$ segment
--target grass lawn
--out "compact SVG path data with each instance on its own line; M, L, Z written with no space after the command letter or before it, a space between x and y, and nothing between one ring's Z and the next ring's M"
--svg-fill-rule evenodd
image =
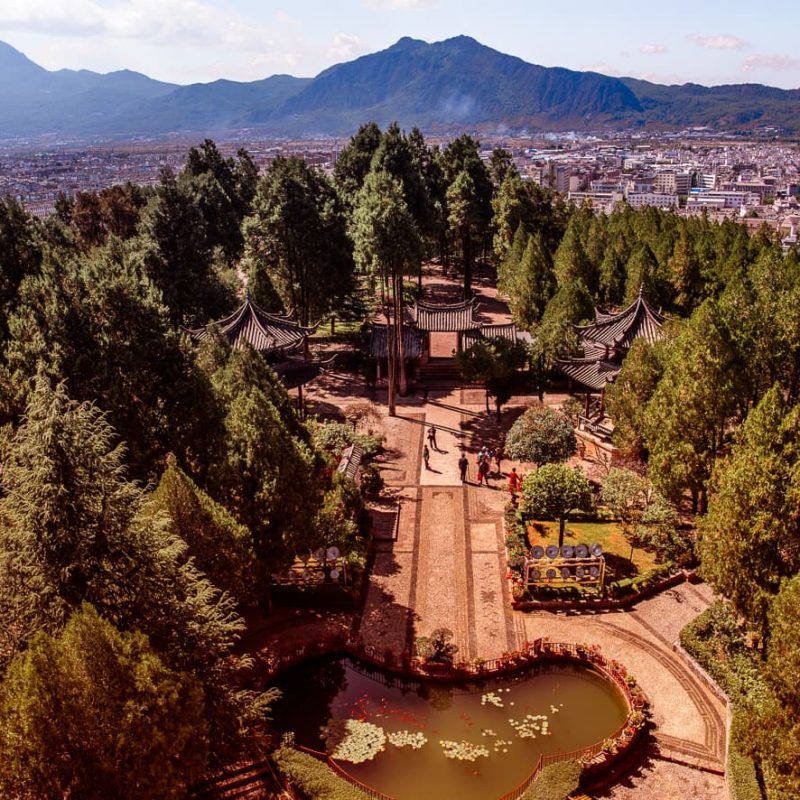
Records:
M633 563L629 562L630 546L623 536L621 528L618 523L579 522L567 522L564 543L570 545L599 543L602 547L606 563L606 583L644 574L656 567L655 555L638 548L633 551ZM543 545L558 544L558 522L532 522L528 528L528 538L531 545Z

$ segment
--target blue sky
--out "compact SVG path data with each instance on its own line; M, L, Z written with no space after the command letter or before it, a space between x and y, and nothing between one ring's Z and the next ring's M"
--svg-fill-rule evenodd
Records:
M310 77L330 65L385 48L404 35L432 42L465 33L492 47L534 63L639 77L663 83L692 81L705 84L755 82L788 88L800 88L800 51L796 46L800 20L800 3L794 0L755 4L745 0L675 0L657 3L626 0L551 2L513 0L478 2L471 0L290 0L263 3L256 0L0 0L0 37L48 69L86 68L104 72L127 67L163 80L185 83L218 79L252 80L283 72Z

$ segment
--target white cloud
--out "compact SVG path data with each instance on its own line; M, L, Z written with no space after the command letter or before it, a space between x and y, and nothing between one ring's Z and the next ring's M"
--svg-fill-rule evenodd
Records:
M743 49L749 46L748 42L735 35L725 34L703 36L696 34L689 34L686 39L702 47L710 49L737 50Z
M338 62L351 60L369 51L369 45L359 37L355 35L350 35L342 33L338 33L334 38L333 45L328 48L327 53L331 58Z
M205 0L124 0L108 7L95 0L11 0L0 3L0 29L29 31L59 36L102 36L119 39L137 39L160 45L184 44L256 50L271 45L276 31L254 24L240 16L220 9Z
M611 76L620 76L622 73L617 69L607 63L595 63L593 64L585 64L580 66L580 71L586 71L599 73Z
M372 8L382 10L412 10L431 7L437 4L439 0L365 0L365 5Z
M754 55L746 58L742 66L742 71L747 72L752 72L759 69L779 70L800 70L800 59L788 56L772 55Z
M644 54L664 54L669 50L666 46L659 44L645 44L639 47L639 51Z

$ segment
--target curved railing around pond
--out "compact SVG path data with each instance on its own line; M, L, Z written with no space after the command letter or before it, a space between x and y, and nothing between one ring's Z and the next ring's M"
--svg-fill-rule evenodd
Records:
M286 658L281 659L275 664L274 672L284 669L301 660L325 653L343 651L360 659L383 671L393 672L406 678L447 679L487 678L521 669L542 659L565 658L582 662L594 667L619 689L625 698L628 709L625 721L606 739L575 751L541 755L531 773L516 787L498 800L519 800L545 766L565 761L579 760L586 764L612 747L617 752L625 752L634 741L642 723L634 722L634 714L640 714L642 718L647 704L646 698L633 680L630 684L625 666L612 659L606 659L597 647L569 643L551 642L544 637L527 643L519 650L507 653L497 659L445 664L432 664L419 659L408 659L398 664L395 658L387 658L385 653L349 637L337 637L298 648ZM315 757L327 764L338 776L376 800L394 800L389 796L356 779L327 754L295 744L298 749ZM375 676L384 681L385 676Z

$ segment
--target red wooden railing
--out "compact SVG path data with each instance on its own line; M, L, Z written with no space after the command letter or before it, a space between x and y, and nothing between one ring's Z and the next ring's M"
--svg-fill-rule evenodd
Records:
M516 787L504 795L498 800L518 800L537 777L542 769L551 764L572 760L586 760L600 754L608 740L618 740L631 723L631 717L637 704L626 681L626 672L621 665L602 656L598 650L569 643L550 642L544 638L525 643L521 649L498 658L485 661L460 662L435 666L434 671L429 671L422 660L414 658L401 670L393 660L388 660L378 649L352 638L338 637L298 648L292 653L271 660L270 666L275 672L309 656L339 649L349 653L379 668L398 671L411 678L456 678L468 676L487 676L516 669L543 657L568 657L588 663L602 673L622 692L628 706L628 713L624 722L606 739L575 751L541 755L531 773ZM338 776L376 800L393 800L393 798L358 780L325 753L295 744L298 749L311 755L328 765Z
M394 800L390 796L386 795L373 787L363 783L339 766L340 765L327 754L301 745L294 745L297 749L314 757L326 764L337 775L369 796L377 800Z

